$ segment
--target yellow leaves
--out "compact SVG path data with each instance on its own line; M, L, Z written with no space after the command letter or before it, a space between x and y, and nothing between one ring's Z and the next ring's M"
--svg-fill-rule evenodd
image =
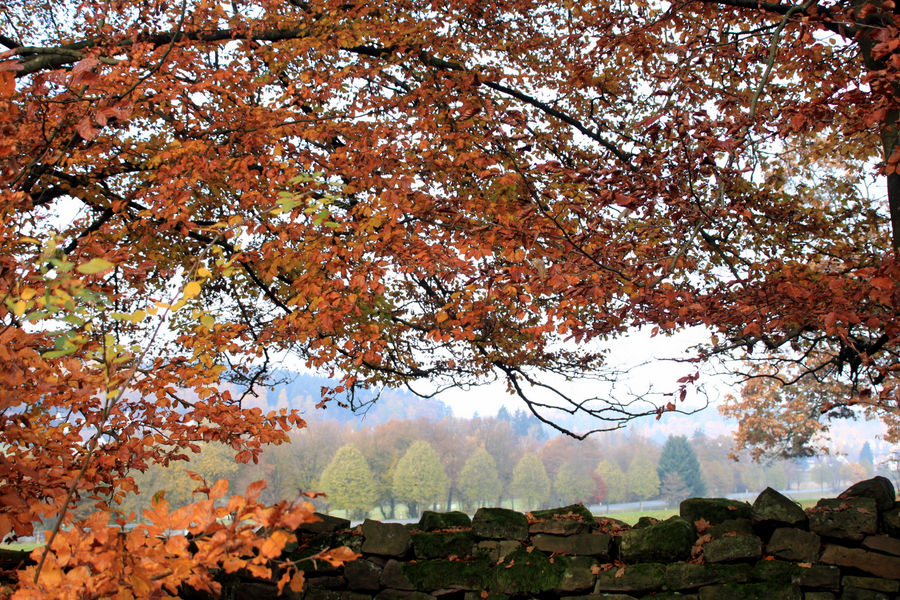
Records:
M195 297L199 295L201 290L201 286L199 282L195 281L189 281L185 286L183 291L183 295L185 299L190 299Z
M94 258L87 262L77 266L76 269L80 273L89 275L102 273L110 269L116 265L106 260L99 258Z

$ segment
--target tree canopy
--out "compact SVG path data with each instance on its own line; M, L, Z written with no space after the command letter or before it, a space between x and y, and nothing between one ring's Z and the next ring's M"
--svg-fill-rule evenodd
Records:
M844 395L813 416L848 415L861 406L888 420L897 416L900 196L898 134L898 13L892 4L872 1L792 4L738 0L694 0L676 4L502 0L487 4L354 0L116 1L11 0L0 25L0 336L0 371L3 377L0 536L28 533L42 516L59 515L82 495L116 499L135 487L129 471L185 458L203 442L229 443L244 462L303 422L296 413L267 414L242 407L241 397L284 352L343 378L322 397L355 404L359 388L406 385L422 394L501 378L539 418L552 425L557 410L594 416L597 430L617 428L635 417L678 409L696 379L692 374L672 385L674 397L572 397L548 376L612 378L598 344L643 326L660 335L699 325L715 333L695 358L733 357L744 375L789 383L808 377L847 387Z

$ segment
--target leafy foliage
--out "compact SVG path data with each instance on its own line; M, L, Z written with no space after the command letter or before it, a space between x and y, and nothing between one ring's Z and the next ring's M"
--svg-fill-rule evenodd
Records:
M551 483L543 464L536 454L526 453L519 461L515 467L511 484L511 490L515 497L523 499L526 504L525 509L540 508L549 499L551 488Z
M459 488L462 496L469 506L473 506L477 503L483 505L487 501L491 507L498 501L502 490L502 483L493 457L483 448L478 448L467 460L460 474Z
M421 440L413 443L399 461L393 475L393 493L399 499L413 505L425 505L439 501L446 496L449 485L449 479L445 472L437 453L429 443Z
M336 508L347 510L356 518L360 518L374 503L377 498L377 490L374 478L364 457L355 446L348 444L338 449L332 460L322 473L319 488L328 495L329 503Z
M136 488L132 472L186 458L207 441L231 446L239 463L255 460L263 444L281 442L303 419L288 411L265 413L241 405L277 353L294 352L311 367L339 373L343 380L322 396L356 406L360 389L407 385L421 393L501 379L548 425L562 410L596 417L596 430L616 429L633 418L677 410L697 379L692 375L665 387L677 397L573 398L551 378L613 377L597 344L642 325L660 335L699 325L716 333L694 358L746 358L755 364L746 374L791 384L807 378L846 385L847 393L812 416L845 415L863 407L879 416L897 416L900 197L898 133L898 17L891 3L872 1L793 5L706 0L675 4L506 0L436 5L389 1L126 0L110 3L13 0L0 29L0 295L0 370L4 392L0 414L0 537L29 534L43 516L61 521L83 496L113 517L119 500ZM886 182L887 198L866 191L875 178Z

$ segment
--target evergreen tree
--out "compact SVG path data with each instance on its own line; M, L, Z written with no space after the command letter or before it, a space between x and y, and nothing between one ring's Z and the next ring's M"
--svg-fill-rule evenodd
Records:
M362 519L378 499L376 482L362 453L353 444L347 444L338 449L332 460L324 470L320 479L320 487L326 494L331 505L336 508L346 510L350 517L356 519Z
M657 468L658 474L661 481L665 481L666 475L673 473L677 473L689 490L689 495L696 497L704 496L707 490L697 457L695 452L685 436L669 436L662 450Z
M496 503L502 490L502 486L494 458L483 448L478 448L468 459L460 473L458 486L460 493L467 504L471 507L478 505L484 506L486 502L491 504Z
M561 466L557 472L553 485L556 501L561 505L567 505L577 503L589 504L594 495L596 484L590 473L585 468L574 461L568 461Z
M550 492L550 482L543 464L535 454L529 453L523 456L517 464L513 471L513 479L511 485L512 497L521 499L525 503L524 510L538 508L548 500Z
M397 463L393 478L393 491L397 499L407 503L411 517L417 516L419 505L433 504L446 497L450 482L437 453L429 443L420 440L413 443Z
M863 466L869 476L874 472L874 456L870 445L868 441L866 441L860 451L858 459L859 464Z
M640 503L640 509L643 510L643 502L648 499L657 495L660 487L660 481L657 470L650 459L641 454L633 459L627 471L626 475L627 489Z

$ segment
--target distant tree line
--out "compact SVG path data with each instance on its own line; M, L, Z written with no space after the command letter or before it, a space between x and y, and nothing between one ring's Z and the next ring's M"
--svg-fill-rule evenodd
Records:
M207 443L192 462L167 469L158 467L133 475L143 494L126 499L126 507L139 512L157 490L163 490L173 506L188 502L196 483L186 471L196 472L211 482L221 477L228 478L235 493L257 478L267 480L267 500L292 499L301 491L325 492L326 496L314 499L322 510L340 511L357 520L369 515L386 519L414 517L424 509L458 509L472 511L481 506L507 506L521 510L578 503L601 505L662 499L672 507L685 497L707 495L722 496L739 491L757 492L768 485L782 490L810 484L831 487L863 478L875 471L870 448L864 446L858 461L825 460L813 466L801 460L775 462L767 465L729 459L733 447L729 437L670 436L663 445L633 432L609 434L580 441L564 436L548 438L522 413L512 414L504 410L497 417L396 420L355 429L348 424L324 421L293 433L289 443L267 449L258 464L236 465L230 448Z

